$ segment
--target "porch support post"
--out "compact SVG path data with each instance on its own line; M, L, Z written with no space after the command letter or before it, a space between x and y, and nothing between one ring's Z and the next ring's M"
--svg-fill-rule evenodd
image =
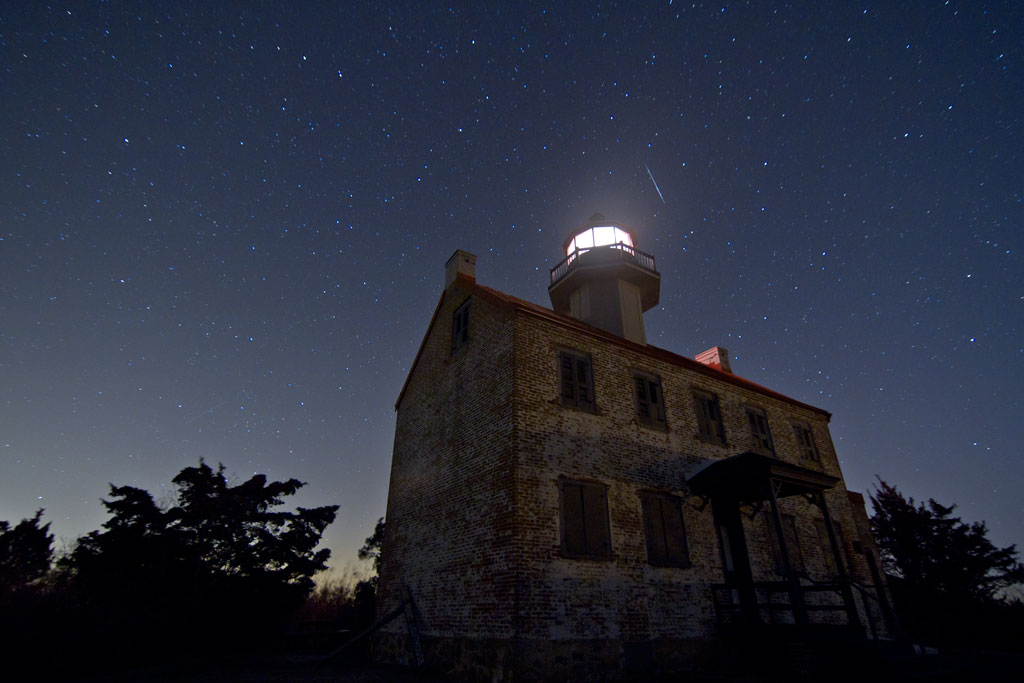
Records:
M858 627L861 625L855 602L851 585L842 559L831 516L822 490L816 490L814 496L822 512L826 529L837 566L842 595L846 608L849 625Z
M782 518L779 508L776 493L777 480L769 478L768 483L768 488L773 517L778 538L786 580L789 585L790 602L792 607L795 622L799 625L806 625L808 621L806 612L804 608L803 597L798 578L792 568L784 531Z

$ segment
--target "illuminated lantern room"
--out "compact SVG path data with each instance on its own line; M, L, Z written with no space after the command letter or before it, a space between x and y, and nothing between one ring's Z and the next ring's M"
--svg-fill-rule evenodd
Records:
M633 229L607 220L597 213L586 224L572 231L563 245L565 257L551 272L551 281L548 290L554 310L571 316L608 332L641 344L646 343L642 314L658 304L660 292L660 275L656 270L654 257L638 250Z

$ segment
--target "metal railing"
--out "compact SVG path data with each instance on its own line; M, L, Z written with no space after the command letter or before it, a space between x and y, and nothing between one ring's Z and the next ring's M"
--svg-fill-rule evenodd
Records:
M654 256L641 251L624 243L620 242L610 245L576 250L557 265L551 269L551 284L556 283L567 275L580 263L580 258L589 252L605 252L601 255L607 258L612 255L612 250L621 253L621 260L633 263L646 270L656 273L655 260Z
M791 612L791 617L782 621L789 622L795 618L795 607L789 599L791 587L787 581L764 581L752 583L757 600L755 609L770 624L778 623L776 614ZM825 594L834 593L842 597L843 580L817 581L808 578L810 584L802 583L799 587L799 599L805 612L843 612L847 608L843 603L831 602L807 602L808 594ZM720 624L733 622L743 610L738 598L738 585L730 583L712 584L714 604ZM879 605L885 623L885 607L873 592L876 588L847 577L846 581L857 590L863 603L871 639L878 640L880 635L876 617L871 608L871 601Z
M797 607L790 600L791 585L785 581L762 581L751 583L757 600L754 609L759 613L767 614L767 623L777 623L776 613L792 612L794 621ZM800 584L798 599L801 603L801 608L806 612L840 612L846 610L846 605L841 602L816 602L807 600L808 594L825 594L834 593L842 597L842 582L816 582L811 584ZM743 609L737 594L739 585L728 583L711 585L715 606L720 623L727 623L736 618Z

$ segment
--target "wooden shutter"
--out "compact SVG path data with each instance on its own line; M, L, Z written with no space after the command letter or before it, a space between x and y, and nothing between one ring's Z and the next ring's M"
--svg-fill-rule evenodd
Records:
M794 432L803 458L818 462L818 456L815 444L814 445L813 434L809 426L805 424L793 424Z
M574 378L573 357L565 352L561 352L560 357L561 389L563 401L575 405L576 403L576 386Z
M647 541L648 561L652 564L658 565L666 563L665 533L661 515L660 500L653 495L647 494L642 497L642 503L645 526L645 533Z
M648 398L647 383L643 375L635 374L634 378L638 415L641 422L649 422L651 418L651 406Z
M593 409L594 405L592 393L591 374L590 362L588 358L580 357L575 358L576 374L577 406L581 408Z
M666 559L668 563L677 566L685 566L689 565L688 552L682 515L682 509L678 500L671 498L660 498L660 503L662 522L664 530Z
M584 485L583 490L584 523L586 535L586 552L589 556L597 558L605 558L610 557L610 544L607 511L607 498L605 488L600 485Z
M772 442L766 417L763 412L753 409L748 409L747 413L750 430L754 442L755 448L772 453L774 453Z
M663 426L666 421L664 406L664 398L660 383L660 379L648 379L648 385L650 400L653 405L653 419L659 424Z
M586 538L584 528L584 504L583 487L578 484L562 483L562 492L563 552L568 555L581 556L586 554Z
M698 432L707 436L712 436L711 425L711 417L709 413L709 397L702 394L694 394L695 405L698 422Z
M709 402L709 408L712 414L712 418L713 431L712 436L717 439L720 443L725 443L725 432L717 396L710 396L708 400Z
M649 563L653 565L682 567L689 566L689 559L681 503L677 498L665 494L647 493L641 496L643 511Z

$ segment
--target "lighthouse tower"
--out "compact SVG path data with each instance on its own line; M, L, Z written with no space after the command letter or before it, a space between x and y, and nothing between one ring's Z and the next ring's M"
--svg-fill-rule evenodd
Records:
M660 275L656 270L654 256L637 250L634 231L629 227L607 220L600 214L594 214L587 223L571 232L563 245L565 259L551 270L551 283L548 289L553 309L613 334L641 344L646 344L643 313L658 304L660 292Z

